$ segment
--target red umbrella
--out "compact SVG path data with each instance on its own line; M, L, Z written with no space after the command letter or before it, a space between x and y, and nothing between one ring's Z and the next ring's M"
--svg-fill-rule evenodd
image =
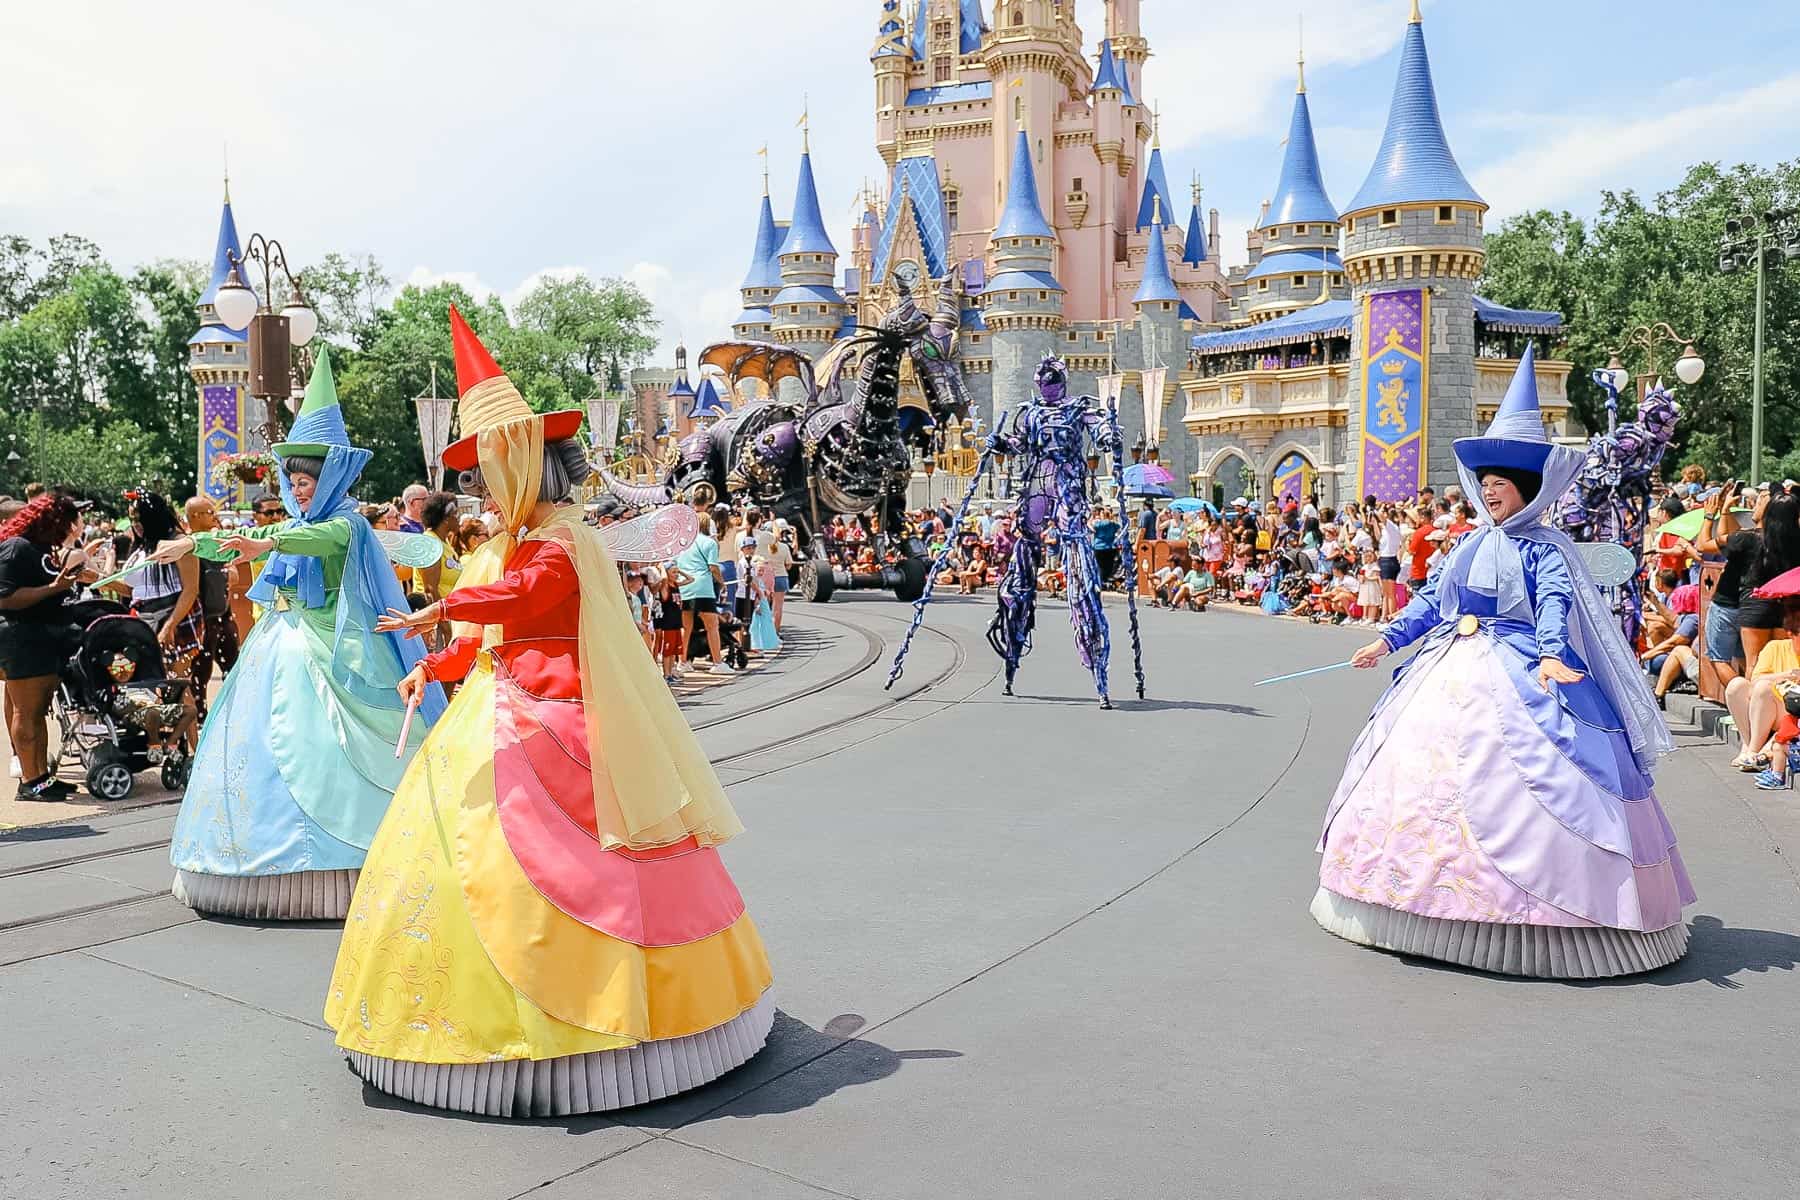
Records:
M1786 572L1767 582L1753 592L1755 598L1767 600L1780 600L1800 597L1800 567Z

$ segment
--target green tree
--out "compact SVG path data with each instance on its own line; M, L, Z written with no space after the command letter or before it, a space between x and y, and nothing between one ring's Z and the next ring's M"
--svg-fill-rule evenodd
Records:
M1572 404L1589 428L1604 428L1601 394L1587 379L1638 326L1664 321L1691 338L1709 366L1700 385L1675 389L1683 410L1670 461L1699 461L1716 475L1745 473L1748 466L1755 276L1719 272L1719 245L1728 217L1800 204L1800 160L1768 169L1703 163L1691 169L1681 183L1647 201L1632 192L1604 193L1598 215L1591 224L1544 211L1515 217L1488 238L1488 265L1482 293L1501 303L1562 311L1569 326L1565 352L1577 365L1570 387ZM1800 265L1769 272L1765 362L1765 462L1771 464L1800 445ZM1679 347L1659 346L1656 367L1671 381ZM1648 372L1652 365L1642 350L1627 348L1625 361L1634 374Z
M659 325L650 302L631 282L610 278L595 279L581 275L543 278L518 302L516 317L519 333L537 336L520 339L521 349L527 347L538 370L560 381L559 403L578 402L592 396L602 371L637 366L655 346L654 332ZM549 404L551 389L542 386L538 389Z
M162 260L139 268L130 278L130 288L147 316L143 347L147 385L144 404L127 414L155 440L157 452L169 462L174 492L185 497L196 490L198 411L194 384L189 371L189 340L194 332L196 304L208 280L206 267L191 260Z
M373 255L364 255L359 259L332 252L305 269L300 278L304 294L319 316L319 336L335 343L366 349L377 330L379 315L392 293L392 281Z

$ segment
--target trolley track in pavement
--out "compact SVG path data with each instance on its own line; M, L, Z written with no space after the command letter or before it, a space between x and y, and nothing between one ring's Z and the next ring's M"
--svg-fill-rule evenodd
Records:
M920 685L866 709L714 759L714 767L727 767L828 735L869 720L923 696L955 677L967 663L967 652L959 639L926 625L920 631L948 643L952 653L948 665ZM863 676L883 660L887 641L875 631L847 620L810 612L809 617L821 619L863 636L864 649L855 663L814 684L738 711L692 725L695 732L722 727L821 694ZM161 891L74 907L16 921L0 921L0 934L7 934L165 899L169 893ZM81 866L168 846L171 838L164 837L0 871L0 880ZM851 742L836 741L801 759L783 762L735 781L740 784L803 766L868 739ZM891 722L874 737L901 729L941 709L933 709L905 722ZM874 619L903 622L908 619L870 613Z

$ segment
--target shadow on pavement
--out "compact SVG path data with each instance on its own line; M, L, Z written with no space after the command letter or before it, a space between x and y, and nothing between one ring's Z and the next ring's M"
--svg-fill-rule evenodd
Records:
M629 1123L644 1129L671 1130L722 1117L740 1118L792 1112L811 1107L846 1088L879 1082L896 1074L905 1062L963 1057L959 1051L940 1049L898 1050L852 1036L867 1023L857 1014L844 1014L828 1022L823 1030L815 1030L778 1010L765 1054L795 1063L778 1076L755 1084L740 1094L733 1095L734 1072L695 1092L630 1111ZM719 1101L710 1107L705 1103L716 1093Z
M1723 989L1739 989L1744 985L1732 977L1745 972L1766 973L1772 970L1794 971L1800 964L1800 936L1772 930L1727 927L1717 916L1701 915L1691 920L1689 954L1665 968L1637 978L1641 982L1662 987L1705 981ZM1616 986L1632 982L1632 976L1613 980L1588 981L1581 986Z
M623 1125L664 1132L718 1117L746 1117L797 1111L811 1106L848 1087L877 1082L896 1074L904 1061L963 1057L955 1050L896 1050L851 1036L867 1022L852 1013L834 1018L820 1032L778 1010L767 1045L761 1054L795 1064L773 1078L744 1087L742 1076L755 1069L757 1058L706 1086L651 1104L599 1114L539 1119L501 1118L429 1108L391 1096L362 1081L347 1059L342 1065L361 1085L366 1107L484 1124L549 1126L577 1134Z
M100 832L89 825L71 825L28 826L0 832L0 845L18 844L98 836Z
M1142 699L1114 697L1115 710L1122 712L1199 711L1266 718L1271 715L1256 707L1230 703L1192 700L1150 698ZM1011 697L991 698L973 702L1009 704L1021 702L1042 704L1099 707L1098 696L1075 697L1040 695L1018 693Z

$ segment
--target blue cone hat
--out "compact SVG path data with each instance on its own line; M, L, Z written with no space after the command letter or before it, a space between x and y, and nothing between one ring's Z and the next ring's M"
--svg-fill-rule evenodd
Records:
M1458 439L1452 445L1460 464L1474 473L1484 468L1500 467L1542 473L1553 446L1545 434L1536 383L1534 346L1528 344L1514 377L1492 423L1484 436Z

